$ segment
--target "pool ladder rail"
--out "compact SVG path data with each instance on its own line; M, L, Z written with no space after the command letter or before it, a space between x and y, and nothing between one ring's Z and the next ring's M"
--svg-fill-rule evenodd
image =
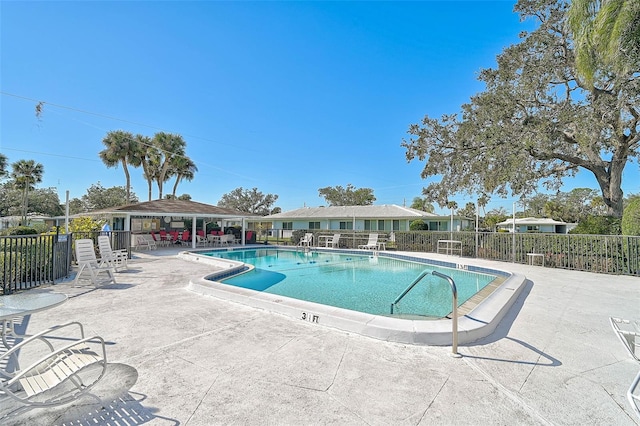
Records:
M458 320L457 307L458 306L457 299L457 289L454 280L450 277L437 271L424 270L395 300L395 301L391 303L390 314L394 315L394 306L426 276L431 274L440 278L447 280L451 288L453 297L452 304L452 357L462 357L457 351L458 341L458 328L457 324Z

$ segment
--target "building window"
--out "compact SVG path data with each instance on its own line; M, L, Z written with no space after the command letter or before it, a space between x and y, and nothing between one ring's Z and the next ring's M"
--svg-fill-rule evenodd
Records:
M320 222L309 222L308 230L309 229L320 229Z
M378 220L378 230L380 231L384 231L385 229L385 221L383 220Z
M353 222L351 221L341 221L339 224L339 229L342 230L352 230L353 228Z
M283 222L282 225L282 229L285 230L292 230L293 228L293 222Z
M400 229L400 221L398 220L393 220L392 223L392 230L395 231L399 231Z
M374 230L374 228L372 226L372 221L370 220L364 220L364 230ZM374 224L376 223L374 222L373 222Z

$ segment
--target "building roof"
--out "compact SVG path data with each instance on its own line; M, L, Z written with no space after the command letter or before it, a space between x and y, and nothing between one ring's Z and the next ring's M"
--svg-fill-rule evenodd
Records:
M121 214L126 214L136 216L161 216L165 215L174 216L188 216L230 218L252 217L257 215L193 201L174 199L163 199L98 210L78 215Z
M430 219L444 217L410 208L393 205L368 205L366 206L340 206L318 207L307 207L266 216L261 219L268 220L322 219L342 219L365 218L378 219L382 218L389 219Z
M536 226L545 225L567 225L568 223L560 221L555 220L550 218L540 218L528 217L526 218L516 218L515 221L516 225L538 225ZM497 224L497 226L509 226L513 224L513 219L509 219L504 221Z

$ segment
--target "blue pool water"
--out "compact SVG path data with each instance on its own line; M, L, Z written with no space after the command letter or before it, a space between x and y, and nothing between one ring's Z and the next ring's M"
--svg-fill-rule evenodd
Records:
M440 267L390 258L328 252L307 252L277 249L249 249L242 250L210 252L206 255L248 263L256 266L253 271L226 279L221 283L249 289L377 315L389 315L391 303L425 270L436 270L454 279L458 292L459 306L497 277L491 275ZM440 318L450 313L452 308L452 291L447 281L429 274L394 307L394 313L401 315L415 315Z

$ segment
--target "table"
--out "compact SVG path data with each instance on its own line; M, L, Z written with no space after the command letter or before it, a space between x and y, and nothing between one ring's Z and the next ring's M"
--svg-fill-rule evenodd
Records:
M455 240L438 240L437 245L437 253L440 253L441 248L445 250L445 254L452 254L456 251L459 252L459 255L462 256L462 242Z
M66 294L57 293L29 291L28 290L17 294L0 296L0 319L2 326L1 334L2 342L6 348L9 348L6 338L9 335L16 337L25 337L22 335L16 334L13 325L13 321L15 317L23 317L37 312L55 307L65 302L68 298Z
M534 263L535 258L539 258L538 257L542 259L542 265L544 268L545 255L541 253L527 253L527 257L528 255L530 265L533 265Z

